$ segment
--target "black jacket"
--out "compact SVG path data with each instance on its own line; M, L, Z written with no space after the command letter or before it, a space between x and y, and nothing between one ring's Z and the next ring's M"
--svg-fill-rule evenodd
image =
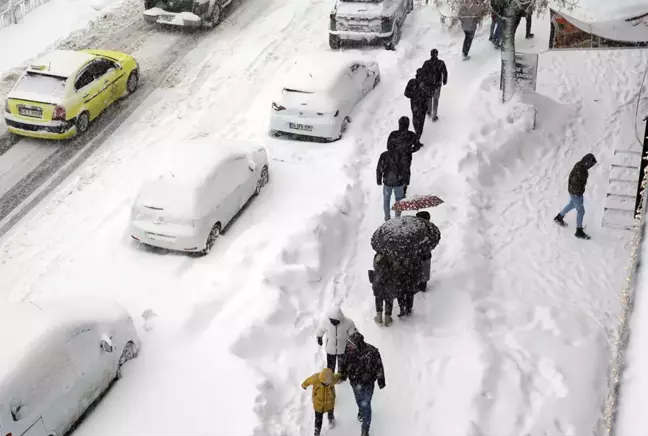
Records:
M425 86L423 82L413 77L408 83L405 90L404 94L406 98L410 99L412 105L422 107L428 104L427 103L429 92Z
M569 194L580 196L584 195L585 190L588 178L588 170L594 166L597 162L593 154L589 153L583 157L580 161L575 164L569 176L568 183L568 190Z
M374 255L373 272L369 274L372 279L372 288L374 296L388 301L399 298L406 293L414 293L420 277L423 273L423 266L425 259L414 257L410 259L393 259L382 254Z
M386 384L383 364L379 350L375 347L365 342L363 336L357 333L348 338L356 344L356 347L351 347L348 343L345 351L344 368L343 372L341 373L343 377L348 377L352 384L367 385L372 385L377 381L380 388L384 388Z
M445 62L443 60L436 58L438 59L429 59L425 61L422 67L422 80L429 91L442 85L447 84L448 74Z
M391 145L388 140L388 149L380 155L376 170L377 183L392 187L408 185L410 181L411 153L405 153L398 151L392 140Z

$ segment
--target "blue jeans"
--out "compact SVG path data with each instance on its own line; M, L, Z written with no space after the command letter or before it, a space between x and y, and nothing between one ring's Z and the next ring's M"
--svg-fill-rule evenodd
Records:
M496 21L496 26L495 31L493 37L493 42L498 45L502 44L501 43L502 34L504 29L505 24L505 20L497 16Z
M577 227L582 229L583 225L583 220L585 212L584 204L584 200L583 196L581 196L570 194L570 201L560 213L560 215L564 217L568 213L573 209L576 209L577 215Z
M394 187L383 185L384 209L384 216L386 221L391 218L391 197L393 191L395 198L395 202L405 198L404 186L400 186ZM401 211L395 211L395 216L398 217L401 215Z
M362 423L361 427L363 431L368 431L370 427L372 415L371 402L375 384L373 382L369 385L351 384L357 404L359 409L359 413L362 418Z

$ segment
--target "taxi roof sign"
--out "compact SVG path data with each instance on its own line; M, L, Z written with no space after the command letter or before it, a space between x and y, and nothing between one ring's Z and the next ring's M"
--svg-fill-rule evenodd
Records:
M46 65L38 64L34 64L30 65L30 69L33 70L41 71L48 70L49 68L49 63Z

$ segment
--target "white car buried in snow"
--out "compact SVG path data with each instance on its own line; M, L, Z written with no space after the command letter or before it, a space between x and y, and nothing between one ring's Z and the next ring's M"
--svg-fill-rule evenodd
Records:
M160 173L143 184L132 208L130 231L131 237L140 243L170 250L208 254L221 232L239 212L269 182L269 167L266 149L261 145L238 142L216 142L205 139L192 139L178 147L178 153L172 155Z
M223 11L233 0L144 0L145 5L144 18L146 22L181 27L200 27L213 28L219 24L223 16Z
M337 0L330 15L329 34L329 44L332 49L340 49L341 42L349 40L351 41L382 42L388 50L394 50L400 39L402 26L407 14L413 10L413 0Z
M316 56L302 58L295 62L294 69L284 83L279 95L272 101L270 125L270 132L276 136L285 133L302 136L321 138L332 141L340 139L350 119L350 114L359 101L380 82L380 69L376 62L351 57L337 53L323 53Z
M55 301L39 302L38 306L26 303L10 303L0 306L0 350L0 434L20 436L53 436L64 435L74 425L87 409L121 374L122 365L137 355L139 345L137 334L131 318L126 310L113 301L80 297L68 298Z

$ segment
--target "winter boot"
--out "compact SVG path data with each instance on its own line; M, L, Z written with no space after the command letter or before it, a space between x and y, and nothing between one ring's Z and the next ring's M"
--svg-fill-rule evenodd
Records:
M321 430L315 429L314 432L314 436L320 436L321 432Z
M526 35L526 39L532 39L534 38L534 34L532 33Z
M329 428L331 429L335 428L336 422L334 418L333 419L329 419Z
M393 320L391 316L386 315L384 320L384 324L386 327L390 325L391 324Z
M376 316L374 317L374 321L378 324L383 324L383 321L382 312L378 312Z
M583 230L583 228L577 228L575 235L575 237L586 240L590 240L591 238L590 236L586 234Z
M562 215L558 214L554 219L554 222L559 225L563 227L567 227L567 223L565 223Z
M464 54L463 57L463 61L466 61L470 59L470 56L466 54Z
M362 429L361 432L361 436L369 436L369 430L367 429Z
M438 121L439 117L435 115L435 116L432 117L432 121L434 122Z

